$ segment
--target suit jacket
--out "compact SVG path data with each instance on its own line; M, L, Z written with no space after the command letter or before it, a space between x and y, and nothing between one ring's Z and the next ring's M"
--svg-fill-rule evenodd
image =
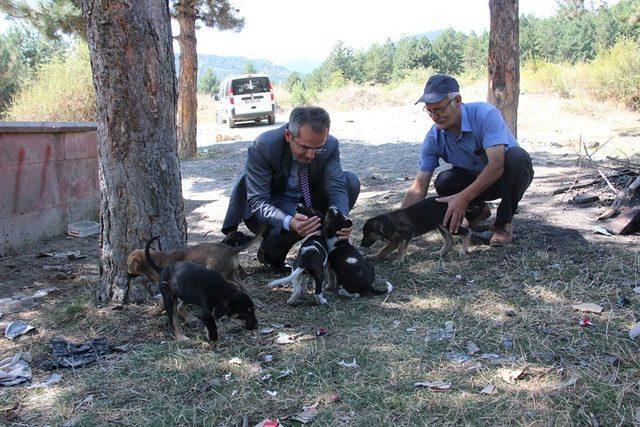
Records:
M271 130L259 135L249 147L244 173L236 183L231 194L229 204L222 228L223 233L234 228L245 219L253 215L274 227L281 228L287 214L271 203L272 198L284 195L291 168L292 155L289 145L284 136L288 123L280 128ZM343 214L348 215L348 196L344 173L341 166L338 140L329 134L325 145L326 151L322 154L317 155L309 165L309 174L310 188L312 193L319 188L323 188L331 205L336 206Z

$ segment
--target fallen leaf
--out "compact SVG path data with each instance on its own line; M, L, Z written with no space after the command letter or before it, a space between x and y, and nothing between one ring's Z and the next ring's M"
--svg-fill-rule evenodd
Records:
M274 328L264 327L265 328L261 328L259 331L261 334L266 335L273 333L275 329Z
M630 339L634 340L640 336L640 321L633 326L629 332L629 335Z
M270 374L265 374L264 376L260 378L260 381L265 382L270 381L272 379L272 375Z
M494 385L490 384L487 384L480 392L480 394L490 395L495 394L497 393L497 389Z
M560 388L563 388L575 386L577 382L578 378L577 376L573 376L568 380L560 385Z
M316 407L310 407L299 413L291 417L292 420L295 420L301 422L302 424L306 424L312 420L318 413L318 411Z
M472 341L468 341L467 344L467 354L472 355L476 354L476 353L480 352L480 348Z
M284 332L279 332L276 341L277 344L291 344L297 342L316 339L315 337L307 334L298 333L294 334L288 334Z
M501 378L506 382L510 384L515 384L516 380L521 379L524 374L524 368L512 369L505 368L498 371Z
M328 329L321 327L316 330L316 336L324 336L328 334L329 333Z
M255 427L282 427L278 419L273 420L271 419L265 419L259 423L254 426Z
M603 311L603 307L597 304L591 303L580 303L582 304L578 304L572 305L572 308L579 311L584 312L596 313L598 314L602 312Z
M579 321L579 325L583 327L592 326L593 326L593 324L589 318L587 316Z
M343 360L339 362L338 363L339 366L350 369L359 369L359 365L356 363L356 359L354 358L352 362L348 363Z
M415 332L418 330L414 327L410 327L406 329L406 332Z
M272 397L273 397L277 396L278 392L276 391L266 390L266 393Z
M274 379L281 379L290 376L293 372L291 370L287 369L284 371L278 376Z
M236 357L229 359L229 364L240 365L242 362L240 358Z
M441 381L427 381L425 382L418 382L414 383L414 387L426 387L431 389L435 391L441 391L448 390L451 388L452 384L451 382Z
M600 234L608 236L613 236L613 234L611 233L605 228L601 226L596 226L592 228L592 231L597 234Z
M449 352L445 353L445 357L449 360L456 363L461 364L469 360L470 356L464 353L457 352L453 351L455 352Z

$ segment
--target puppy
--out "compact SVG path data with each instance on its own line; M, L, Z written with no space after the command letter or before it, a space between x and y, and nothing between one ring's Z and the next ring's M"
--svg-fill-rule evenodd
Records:
M370 293L376 295L390 293L393 288L389 283L386 290L378 290L372 286L375 276L375 269L372 263L365 259L358 249L345 240L338 239L337 233L340 229L354 226L352 221L343 215L336 207L331 206L326 214L322 234L326 241L329 253L330 277L331 287L338 285L340 295L352 298L358 298L361 294Z
M300 297L303 291L306 290L306 281L310 275L315 283L315 294L316 303L320 305L327 304L327 300L323 296L323 287L325 275L325 270L327 266L328 255L326 243L320 232L318 232L306 237L299 249L298 254L293 264L293 272L287 277L270 282L268 286L273 287L286 283L291 282L293 287L292 296L287 300L287 304L294 304ZM304 214L308 217L316 216L322 219L322 215L316 209L307 207L303 204L299 204L296 209L298 213Z
M168 317L169 326L173 329L176 339L181 340L186 339L178 323L177 310L184 303L199 305L202 311L201 319L206 329L208 339L214 341L218 339L218 334L215 319L226 315L239 319L244 320L246 329L251 330L257 327L254 304L248 294L236 284L223 278L220 274L197 263L186 261L179 261L162 268L154 262L149 250L152 242L159 238L154 236L145 246L145 257L147 262L160 277L159 285Z
M387 240L387 245L368 259L375 260L382 259L398 248L398 254L397 263L403 263L405 258L407 247L412 238L437 229L443 237L445 243L441 250L431 253L431 255L444 256L453 246L453 238L448 228L442 225L448 204L435 201L435 197L428 197L406 208L400 209L368 219L364 225L361 246L369 247L379 240ZM462 236L464 254L469 252L470 233L468 229L460 226L457 234Z
M163 252L151 252L155 262L162 268L179 261L187 261L196 263L216 271L226 279L235 283L244 288L244 285L239 274L240 267L238 254L253 245L260 238L260 233L252 237L237 231L230 233L222 242L196 244L180 250ZM134 277L143 274L147 275L154 283L159 281L158 273L150 266L142 249L136 249L129 256L127 260L127 271L130 277ZM164 304L161 300L151 315L160 315L164 310ZM147 285L147 290L151 293L150 289Z

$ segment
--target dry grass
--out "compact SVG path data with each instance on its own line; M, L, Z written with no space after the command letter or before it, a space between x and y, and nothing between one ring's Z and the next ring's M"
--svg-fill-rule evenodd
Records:
M166 335L166 318L148 318L149 306L127 306L119 311L90 304L93 275L62 282L62 291L39 310L21 315L40 329L38 334L3 347L2 358L20 348L31 348L37 380L49 375L37 368L47 357L46 340L55 335L80 340L103 336L116 345L129 343L129 351L86 368L64 372L64 381L49 389L26 389L21 386L2 390L0 406L8 409L19 403L15 425L59 425L77 416L79 425L123 424L128 425L238 425L246 414L252 423L268 417L283 418L301 411L302 406L336 390L342 401L322 407L314 421L317 425L389 423L396 425L455 424L532 424L545 425L588 424L592 415L603 425L631 424L640 403L638 387L638 347L625 335L632 324L640 298L630 290L640 279L639 253L595 244L546 224L527 222L521 231L529 236L509 250L476 246L469 257L453 253L440 260L425 255L442 243L434 234L413 241L407 263L403 268L384 261L377 266L378 282L391 281L397 288L390 296L349 301L332 296L329 306L316 307L308 295L298 307L285 306L288 289L270 290L264 286L270 278L248 254L242 258L251 275L245 280L258 306L260 326L276 325L276 331L313 333L319 327L329 328L330 335L286 346L275 345L275 336L249 332L230 322L223 322L221 340L215 344L204 341L200 323L188 326L189 343L178 343ZM476 355L464 363L448 360L446 352L464 352L470 339L484 352L514 357L511 361L493 364ZM591 315L594 327L582 328L577 323L582 316L570 308L576 302L596 302L606 307L602 315ZM399 193L386 200L363 205L352 216L362 219L398 201ZM445 321L455 321L455 333L452 340L426 342L429 332L443 327ZM451 380L452 389L441 393L413 387L414 381ZM525 377L509 385L500 378L500 368L525 368ZM355 358L360 368L352 371L338 366L338 362ZM266 373L275 377L289 368L293 374L280 380L259 381ZM489 396L478 393L487 383L496 385L499 393ZM84 274L97 272L89 263L77 266ZM629 297L632 304L622 307L616 302L621 295ZM94 396L93 404L76 407L88 394ZM266 353L274 356L273 363L260 363ZM574 377L577 384L562 386ZM229 362L239 357L239 365ZM278 392L274 398L267 391Z

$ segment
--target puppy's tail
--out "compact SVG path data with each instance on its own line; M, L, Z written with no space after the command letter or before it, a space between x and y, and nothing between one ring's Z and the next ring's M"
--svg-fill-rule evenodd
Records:
M373 294L376 295L390 294L393 290L393 285L389 282L387 280L386 285L386 289L384 290L379 290L371 286L369 291Z
M148 264L160 275L162 270L159 265L156 264L153 259L150 255L150 251L149 250L151 245L155 240L159 239L160 236L155 236L147 242L145 249L145 258Z
M286 283L291 282L295 279L301 274L305 271L304 268L298 267L288 276L284 278L275 280L269 283L268 285L269 287L273 287Z

